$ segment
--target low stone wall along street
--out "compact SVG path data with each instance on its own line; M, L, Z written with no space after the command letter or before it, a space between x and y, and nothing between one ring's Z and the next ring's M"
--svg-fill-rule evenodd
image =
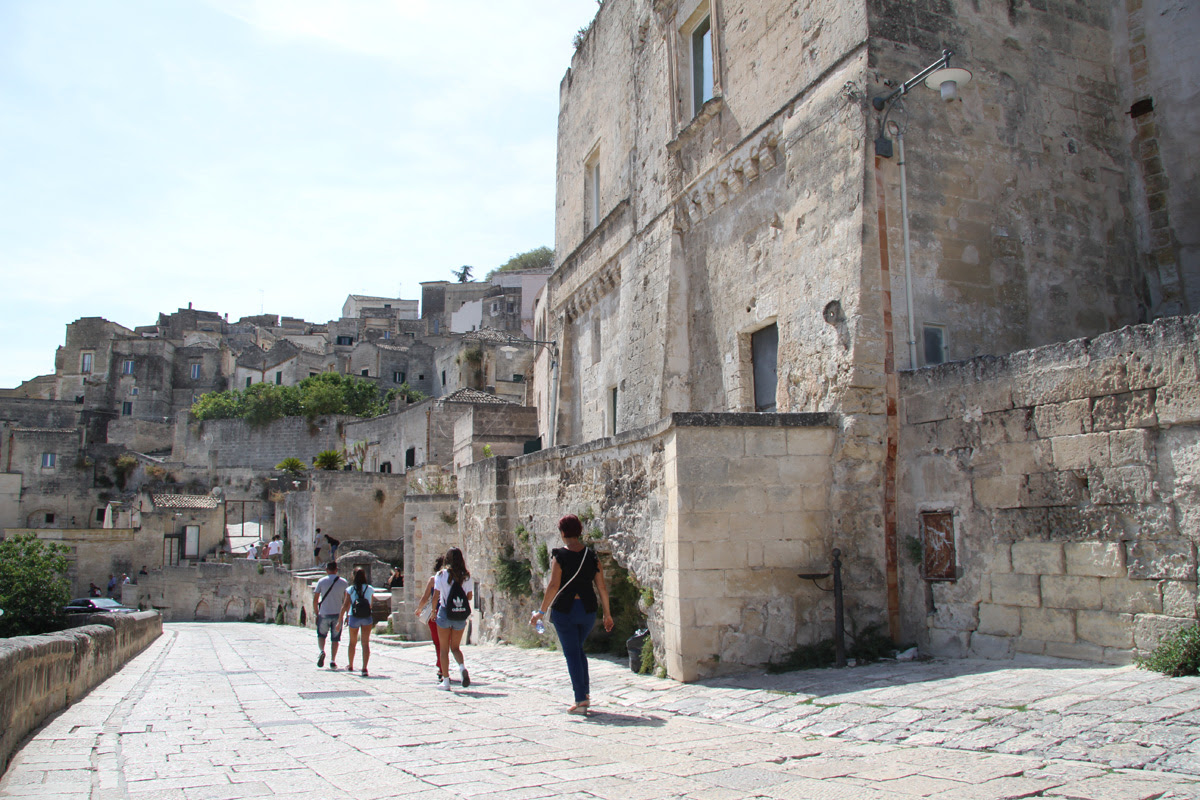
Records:
M16 637L0 640L0 767L6 767L12 754L25 737L51 715L65 708L112 675L162 633L162 616L155 612L139 612L125 615L96 614L72 620L78 627L44 635Z

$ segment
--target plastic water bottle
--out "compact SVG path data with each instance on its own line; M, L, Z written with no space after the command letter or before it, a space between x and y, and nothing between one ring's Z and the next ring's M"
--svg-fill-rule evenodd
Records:
M539 613L537 620L535 624L535 631L540 635L545 633L545 627L543 617Z

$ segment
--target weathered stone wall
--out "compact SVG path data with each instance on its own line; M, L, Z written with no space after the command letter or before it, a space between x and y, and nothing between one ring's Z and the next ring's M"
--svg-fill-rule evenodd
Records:
M672 678L689 680L780 658L796 646L831 636L833 614L827 597L796 575L828 563L831 547L841 542L828 506L834 479L831 459L837 432L826 415L676 414L659 424L598 441L512 459L497 458L475 463L460 472L463 508L460 526L472 573L479 582L480 625L490 638L522 633L548 579L537 564L537 546L558 547L557 520L568 512L585 518L585 534L657 598L648 611L656 651ZM847 561L847 611L858 625L880 622L884 600L878 576L883 565L856 550ZM497 589L496 560L511 547L514 558L529 559L533 573L532 596L510 596Z
M922 539L920 512L952 511L957 580L926 583L912 557L901 559L906 633L936 654L1002 656L1025 652L1119 663L1156 645L1163 632L1197 621L1197 542L1200 515L1200 317L1176 317L1103 335L994 358L980 358L903 375L900 455L899 534L915 557Z
M329 548L323 536L328 535L343 542L341 553L348 540L401 540L404 528L403 515L407 480L405 474L315 470L310 472L305 490L284 493L282 501L292 555L292 565L296 567L319 566L328 560ZM323 548L319 560L314 560L313 553L316 546ZM315 533L319 527L321 535Z
M109 444L121 445L131 450L142 453L157 453L171 450L173 446L175 427L171 421L146 420L130 416L122 416L111 421L107 428L107 440Z
M189 566L167 567L139 577L139 583L124 586L121 599L124 604L155 609L168 622L207 620L273 619L281 606L288 621L298 614L293 597L290 573L266 560L250 560L242 558L225 563L201 563Z
M88 615L86 619L76 621L82 626L56 633L12 638L0 640L0 773L6 767L13 752L26 735L51 715L67 707L114 673L157 638L162 633L162 617L155 612L125 615Z
M471 404L456 419L454 427L454 466L456 470L485 457L484 448L489 448L493 456L518 456L523 454L525 442L537 437L537 408L508 405Z
M311 465L313 457L326 449L340 450L343 444L341 431L346 423L357 418L333 415L319 417L311 422L302 417L287 417L257 428L242 420L211 420L203 422L188 421L184 411L177 418L171 462L182 462L185 466L206 468L211 470L245 467L268 471L285 458L295 457Z
M432 574L435 560L452 547L463 547L463 541L459 533L459 498L457 493L452 493L450 482L446 481L443 491L427 493L410 493L406 499L404 523L404 568L405 582L401 602L393 601L393 631L407 633L412 640L423 641L429 638L428 626L415 618L415 610ZM433 480L430 470L424 470L425 480ZM471 554L467 552L469 569Z

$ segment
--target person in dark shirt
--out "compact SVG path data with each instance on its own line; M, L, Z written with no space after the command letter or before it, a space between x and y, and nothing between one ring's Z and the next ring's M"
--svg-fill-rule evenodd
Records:
M400 570L397 566L393 571L393 572L389 580L388 587L390 589L399 588L403 588L404 579Z
M340 544L340 540L334 538L325 533L324 537L330 547L330 560L336 560L337 549Z
M603 624L606 631L612 631L614 623L610 611L609 598L601 564L595 553L581 542L582 524L576 515L566 515L557 524L565 546L554 550L551 579L542 601L540 610L533 613L530 623L535 625L551 609L551 617L565 657L576 703L568 709L569 713L586 714L590 705L590 685L587 661L582 645L595 624L598 605L603 608Z

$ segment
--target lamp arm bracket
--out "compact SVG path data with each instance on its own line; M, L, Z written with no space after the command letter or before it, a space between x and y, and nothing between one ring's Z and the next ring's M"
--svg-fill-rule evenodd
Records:
M908 93L916 85L938 69L948 68L950 59L955 54L951 49L945 49L941 57L932 63L887 95L877 96L872 100L873 107L878 111L882 111L890 103L898 97Z

